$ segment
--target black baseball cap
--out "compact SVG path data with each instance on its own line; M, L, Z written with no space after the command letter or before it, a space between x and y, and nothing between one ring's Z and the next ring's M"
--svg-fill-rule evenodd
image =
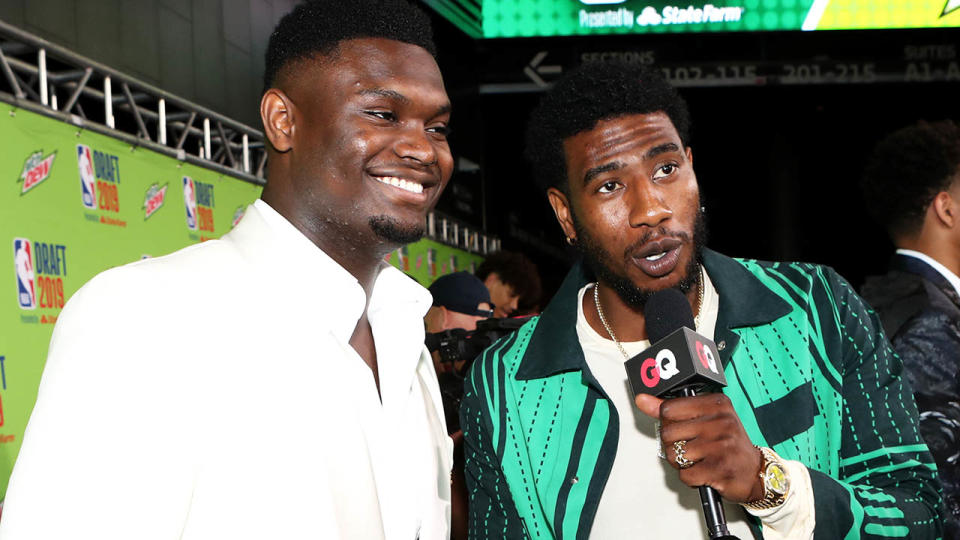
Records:
M461 271L439 277L430 285L429 290L433 297L433 305L442 307L462 314L486 317L491 317L493 314L489 291L481 280L468 272ZM491 310L477 309L480 303L490 304Z

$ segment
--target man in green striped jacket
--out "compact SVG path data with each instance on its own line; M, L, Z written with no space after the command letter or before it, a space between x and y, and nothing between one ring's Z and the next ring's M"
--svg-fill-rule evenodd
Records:
M534 112L528 135L528 153L567 239L583 255L543 313L484 352L469 370L461 410L469 494L471 538L705 538L696 486L710 485L723 497L730 532L744 539L939 538L940 490L933 461L919 434L916 407L900 375L901 366L873 313L835 271L817 265L732 259L704 248L705 228L688 140L689 115L681 98L661 77L642 68L618 64L588 64L559 81ZM728 385L722 393L666 400L632 395L622 362L649 347L642 308L651 293L675 287L690 301L697 332L715 340Z

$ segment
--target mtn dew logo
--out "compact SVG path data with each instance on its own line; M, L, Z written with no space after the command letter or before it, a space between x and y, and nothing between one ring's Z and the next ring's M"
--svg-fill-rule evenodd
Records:
M42 149L30 155L25 162L19 180L22 184L21 190L21 194L26 193L41 183L49 177L52 169L52 165L56 156L56 151L44 157Z
M149 187L146 193L143 207L145 214L144 220L147 219L163 206L168 186L168 183L161 187L156 183L155 183Z

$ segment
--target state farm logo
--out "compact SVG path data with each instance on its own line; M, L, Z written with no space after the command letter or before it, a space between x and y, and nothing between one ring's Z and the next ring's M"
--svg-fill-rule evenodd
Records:
M184 201L187 227L191 230L198 230L210 232L214 232L214 218L213 214L214 202L214 189L212 184L197 181L185 175L182 179Z
M677 25L732 22L740 21L745 8L740 6L716 6L712 4L705 4L701 9L691 5L685 8L670 5L664 6L659 12L654 6L646 6L636 18L637 26Z
M163 206L168 186L168 183L161 187L155 183L148 188L143 205L143 209L145 213L145 220L152 216L153 214Z
M53 163L56 156L56 150L44 158L42 149L30 155L25 162L20 176L18 181L22 182L21 195L31 190L49 177L51 172Z

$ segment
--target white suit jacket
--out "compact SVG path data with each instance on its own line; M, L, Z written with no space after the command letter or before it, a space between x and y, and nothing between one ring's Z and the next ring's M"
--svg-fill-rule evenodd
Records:
M138 262L100 274L75 294L62 313L53 336L39 394L8 489L0 530L2 540L49 539L155 539L444 538L448 536L452 444L446 433L439 390L432 363L423 346L423 314L429 306L429 293L394 294L414 283L394 268L385 268L378 277L368 310L378 348L384 411L371 407L372 374L347 343L366 299L359 285L338 265L313 264L327 257L302 235L277 234L259 201L227 236L162 257ZM427 472L415 477L408 493L379 480L398 469ZM371 412L383 415L372 428L368 418ZM387 342L402 350L380 350ZM388 355L403 361L384 362Z

